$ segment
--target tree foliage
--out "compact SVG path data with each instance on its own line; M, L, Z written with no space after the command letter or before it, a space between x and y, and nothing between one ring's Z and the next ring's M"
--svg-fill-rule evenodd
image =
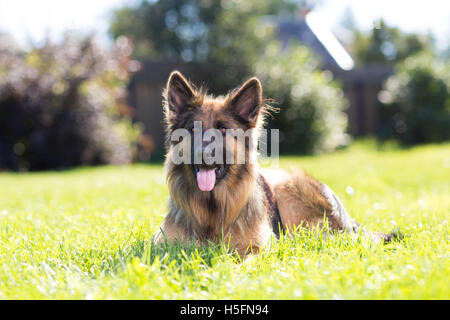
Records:
M422 52L432 51L432 39L429 35L408 34L395 27L390 27L381 19L372 29L368 34L354 29L355 38L352 49L358 65L370 64L376 64L393 65L404 60L408 57L417 53Z
M252 61L261 54L269 38L274 36L275 28L265 28L264 19L269 21L271 17L294 17L302 2L269 0L263 2L255 0L241 1L229 0L217 1L207 0L195 1L191 0L181 1L172 0L164 1L147 1L143 0L135 7L125 7L115 12L111 22L110 31L114 38L124 35L130 36L135 44L135 56L142 59L165 60L206 63L214 75L209 85L213 92L221 93L229 87L230 83L236 86L236 79L242 79L250 75L252 71Z

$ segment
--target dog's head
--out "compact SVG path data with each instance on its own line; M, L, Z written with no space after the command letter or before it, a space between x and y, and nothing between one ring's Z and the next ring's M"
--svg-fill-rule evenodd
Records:
M248 171L256 157L256 144L258 137L258 132L264 119L263 114L266 108L263 102L261 82L256 78L251 78L239 87L224 96L216 97L209 96L203 89L198 90L185 79L181 73L175 71L170 75L164 94L164 108L167 131L166 146L168 150L167 161L172 161L174 155L179 155L180 151L183 157L182 163L169 163L171 169L175 170L196 182L197 187L200 191L209 192L221 185L225 181L229 182L241 173ZM180 140L180 133L184 138Z

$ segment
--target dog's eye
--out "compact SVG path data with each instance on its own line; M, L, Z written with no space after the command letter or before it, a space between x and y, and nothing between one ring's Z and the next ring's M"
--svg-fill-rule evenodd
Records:
M226 128L222 126L223 127L219 127L221 128L219 129L222 134L226 134L226 130L228 130Z
M191 132L195 132L196 130L195 126L194 128L193 126L190 130Z

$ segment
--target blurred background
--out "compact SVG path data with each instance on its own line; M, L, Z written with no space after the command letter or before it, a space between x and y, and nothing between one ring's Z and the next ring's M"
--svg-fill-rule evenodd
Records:
M272 98L279 111L269 119L268 126L280 129L280 152L287 154L314 154L332 151L346 146L356 139L367 136L375 137L379 142L392 141L403 147L423 143L449 141L450 135L450 2L433 0L425 1L287 0L198 0L144 0L12 1L0 0L0 171L9 170L19 171L61 169L82 165L115 164L160 160L164 153L161 93L170 72L176 68L198 85L206 85L212 94L223 94L251 76L257 75L263 83L265 97Z

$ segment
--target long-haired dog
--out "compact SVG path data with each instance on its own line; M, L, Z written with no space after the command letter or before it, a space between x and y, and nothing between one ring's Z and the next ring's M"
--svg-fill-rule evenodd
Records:
M258 252L269 240L272 235L292 231L298 226L323 227L325 222L331 230L356 232L360 226L349 215L334 192L328 187L309 176L301 170L289 173L281 170L272 171L262 170L255 161L257 150L251 146L251 141L256 141L268 107L263 100L261 82L256 78L251 78L238 88L224 96L214 97L207 95L205 90L197 90L176 70L170 75L164 94L164 107L167 136L166 144L167 154L165 165L170 196L169 203L169 212L155 238L157 242L168 241L225 241L243 257L250 252ZM223 146L222 158L230 156L236 160L236 150L241 147L246 151L244 161L227 161L205 162L203 157L208 153L208 141L203 141L198 147L192 146L193 138L189 140L191 157L200 154L200 162L176 163L172 160L182 142L171 139L171 134L178 129L183 129L191 133L203 134L209 129L215 129L225 135L229 130L241 130L251 133L245 139L227 138ZM382 234L370 234L375 239L388 241L390 236ZM201 130L194 125L201 122Z

